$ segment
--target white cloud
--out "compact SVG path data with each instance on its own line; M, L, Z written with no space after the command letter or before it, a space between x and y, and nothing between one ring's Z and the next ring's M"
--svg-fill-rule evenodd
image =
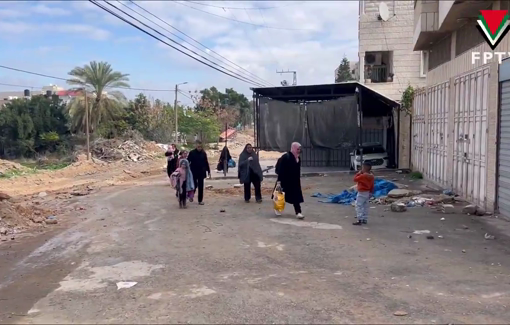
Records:
M20 36L22 34L30 34L26 36L47 35L50 33L53 35L60 33L65 33L79 34L86 38L100 41L108 39L110 35L110 31L90 25L82 24L72 24L68 23L60 24L59 23L53 24L44 23L40 24L18 21L14 22L4 21L5 22L0 21L0 38L10 38L14 35Z
M19 11L21 10L7 9L0 9L0 18L5 19L11 19L23 17L27 16L28 14L27 12Z
M49 6L42 4L38 4L34 6L32 6L30 11L34 13L39 14L50 16L66 16L71 14L71 11L65 9L60 7L53 6Z
M191 48L190 43L209 53L209 59L220 62L225 67L251 78L246 72L214 54L216 51L236 64L274 85L279 85L282 79L292 80L292 76L275 74L277 69L298 70L298 84L329 83L334 81L334 71L345 53L351 61L357 60L358 44L358 1L308 1L304 2L268 1L203 1L199 3L229 7L279 7L274 9L260 10L240 10L216 8L190 3L184 4L224 17L218 17L200 12L171 1L137 1L136 3L171 25L167 25L127 2L128 6L144 15L147 19L142 18L114 1L110 2L116 6L123 9L174 40ZM86 1L59 2L51 5L74 13L84 23L66 23L55 17L55 24L50 25L55 33L71 33L84 35L95 40L111 39L119 45L144 40L153 47L154 56L133 58L135 64L144 62L148 59L159 62L162 71L189 71L187 81L198 87L209 87L216 84L218 88L235 87L249 96L249 85L215 71L158 42ZM48 26L24 20L15 13L5 11L3 15L18 18L10 21L0 20L0 37L9 31L18 35L44 30ZM145 75L131 75L132 86L141 87ZM176 29L183 31L207 46L202 47L181 34ZM154 24L156 23L188 41L182 41ZM261 26L252 26L229 20L234 19ZM157 82L151 81L153 88L161 88ZM158 75L159 70L146 72L152 75ZM291 28L303 30L284 30L279 28ZM192 48L203 56L208 54ZM99 46L97 56L103 55Z

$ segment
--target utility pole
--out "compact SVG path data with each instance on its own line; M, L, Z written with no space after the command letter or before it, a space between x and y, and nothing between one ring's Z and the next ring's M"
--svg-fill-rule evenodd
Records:
M224 106L225 112L224 110L225 124L225 148L227 148L228 142L228 120L227 109L228 101L229 100L225 99ZM225 158L224 156L224 164L223 169L224 177L226 177L228 165L228 154Z
M297 71L289 71L291 70L283 71L278 71L277 69L276 73L278 73L282 75L282 74L286 74L291 73L293 74L293 81L292 85L295 86L297 85Z
M86 130L86 138L87 156L87 160L90 160L90 144L89 125L89 113L88 106L87 93L86 89L83 90L84 94L84 100L85 112L85 116L86 122L85 120Z
M174 103L175 117L175 143L177 146L178 142L178 110L177 105L178 101L177 98L178 90L178 86L181 85L187 84L187 82L182 82L184 83L176 84L175 87L175 99Z

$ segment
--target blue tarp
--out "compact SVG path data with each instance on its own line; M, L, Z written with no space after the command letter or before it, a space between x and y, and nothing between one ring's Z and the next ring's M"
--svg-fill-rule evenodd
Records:
M334 203L348 205L356 200L357 192L356 190L349 191L345 190L338 194L334 194L324 195L320 193L316 193L311 196L313 197L322 198L326 199L318 202L327 203ZM386 196L391 190L398 188L395 184L386 180L375 178L375 185L373 197L378 198L382 196Z

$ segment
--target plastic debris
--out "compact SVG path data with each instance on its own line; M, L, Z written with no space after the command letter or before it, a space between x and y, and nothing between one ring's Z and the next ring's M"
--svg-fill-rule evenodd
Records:
M491 235L490 236L487 232L484 236L485 239L488 240L494 240L495 238L495 236Z
M357 194L357 190L353 189L351 190L345 190L338 194L334 194L324 195L320 193L316 193L311 196L314 197L325 199L318 202L327 203L334 203L346 205L352 204L356 199ZM377 199L383 196L387 196L390 191L397 188L397 185L392 182L382 179L376 178L375 181L374 192L373 197Z
M118 290L128 288L130 288L136 285L138 283L136 282L118 282L116 283L117 287Z
M428 234L431 232L428 230L416 230L412 233L415 234Z

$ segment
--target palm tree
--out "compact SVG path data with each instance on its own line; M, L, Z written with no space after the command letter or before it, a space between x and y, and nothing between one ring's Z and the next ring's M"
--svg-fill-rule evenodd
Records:
M74 89L86 90L89 109L89 125L92 132L103 122L111 121L120 115L126 102L125 96L120 91L107 91L113 88L129 88L128 80L129 82L128 74L123 74L112 69L110 63L92 61L90 64L75 68L68 73L72 78L67 82L71 85L78 86ZM76 96L70 103L68 107L73 130L84 130L85 126L85 113L84 96Z

